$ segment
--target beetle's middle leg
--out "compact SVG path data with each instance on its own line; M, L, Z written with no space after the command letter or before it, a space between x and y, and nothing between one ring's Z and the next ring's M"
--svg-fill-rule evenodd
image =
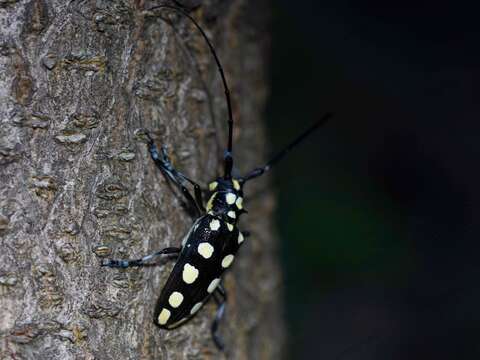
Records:
M129 259L125 260L105 259L101 261L101 266L104 266L114 268L123 268L134 267L149 266L153 264L148 262L154 257L162 255L179 254L182 248L172 247L167 247L157 252L143 257L139 259Z

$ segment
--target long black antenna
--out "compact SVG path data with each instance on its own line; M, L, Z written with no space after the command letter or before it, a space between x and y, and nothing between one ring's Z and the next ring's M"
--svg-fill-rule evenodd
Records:
M175 11L183 15L189 19L195 26L200 32L202 36L205 40L214 58L221 77L224 88L225 96L227 104L228 112L228 137L227 150L224 156L225 162L225 173L224 177L227 179L231 179L231 173L233 165L233 158L232 154L233 148L233 121L232 108L229 89L227 83L222 66L214 48L204 31L192 16L182 9L174 6L166 5L159 5L146 10L151 10L150 11L163 8Z
M300 143L309 135L322 125L327 122L330 117L332 117L332 113L327 113L306 130L292 142L282 150L279 152L270 160L262 167L256 168L250 172L245 176L241 179L245 182L249 180L260 176L270 169L273 165L280 161L284 156Z

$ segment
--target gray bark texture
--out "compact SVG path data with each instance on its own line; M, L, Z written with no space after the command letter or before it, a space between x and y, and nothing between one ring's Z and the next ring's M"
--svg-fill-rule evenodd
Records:
M182 197L174 192L150 159L139 129L148 128L159 146L167 145L175 166L204 186L221 171L220 159L225 148L227 111L219 76L207 47L197 30L186 18L167 10L146 11L156 3L139 0L32 0L0 0L0 244L0 359L203 359L207 358L266 359L281 357L283 342L283 322L281 312L281 282L271 221L274 199L267 189L268 177L248 185L245 205L250 212L240 221L240 227L251 232L225 281L229 296L226 318L221 328L227 347L226 355L217 351L210 338L210 325L217 307L211 300L189 324L172 331L159 330L152 322L154 305L173 263L161 260L159 266L121 270L99 267L100 257L137 258L169 246L178 246L193 220L182 207ZM262 119L266 96L266 74L268 38L268 8L264 1L198 1L182 3L206 30L222 60L233 95L235 162L241 174L264 162L265 146ZM247 194L257 193L250 201Z

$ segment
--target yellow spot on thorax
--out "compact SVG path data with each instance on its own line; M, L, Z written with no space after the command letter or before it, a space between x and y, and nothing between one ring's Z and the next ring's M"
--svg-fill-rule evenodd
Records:
M227 204L231 205L234 204L237 198L237 196L233 193L227 193L226 196L226 200Z
M218 186L218 182L214 181L215 182L211 182L209 185L209 189L210 191L214 191L217 187Z
M210 211L213 207L213 202L217 193L214 193L210 198L207 203L206 208L207 212Z
M240 190L241 186L240 188L240 183L237 181L239 180L233 179L232 182L235 190L238 190L236 191Z

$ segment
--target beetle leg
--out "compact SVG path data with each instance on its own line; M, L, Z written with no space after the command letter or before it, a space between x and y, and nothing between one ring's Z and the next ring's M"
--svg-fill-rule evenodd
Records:
M156 256L172 254L177 254L181 252L181 248L173 247L169 247L161 250L155 253L146 256L139 259L122 260L108 259L103 259L100 265L113 268L120 268L137 267L153 265L150 263L147 262Z
M163 174L164 174L176 185L180 188L189 205L197 211L198 215L202 214L205 211L201 194L201 189L199 185L179 171L174 168L168 155L165 147L163 146L160 153L152 138L147 133L146 135L148 139L148 149L152 159ZM186 186L188 182L194 187L195 199L193 197Z
M213 294L214 299L218 306L218 307L213 323L212 321L211 330L212 338L215 344L220 351L224 351L224 341L218 333L218 329L220 322L224 315L227 302L227 294L222 284L220 283Z

